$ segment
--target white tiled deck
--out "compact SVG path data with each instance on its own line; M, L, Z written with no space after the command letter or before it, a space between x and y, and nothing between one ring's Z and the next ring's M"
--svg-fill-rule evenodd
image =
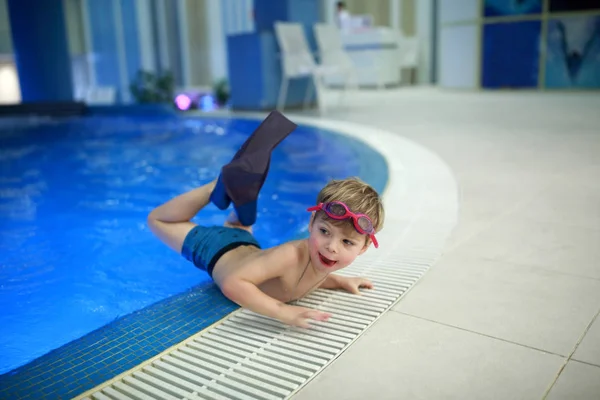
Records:
M431 88L408 89L352 94L343 109L330 109L325 117L389 131L438 155L447 164L460 189L460 213L457 226L446 245L442 259L387 313L344 353L297 394L294 399L600 399L600 261L600 95L588 93L447 92ZM364 140L378 142L378 134L365 129ZM393 185L401 184L405 176L391 175ZM422 177L424 187L435 184ZM386 147L393 154L392 143Z

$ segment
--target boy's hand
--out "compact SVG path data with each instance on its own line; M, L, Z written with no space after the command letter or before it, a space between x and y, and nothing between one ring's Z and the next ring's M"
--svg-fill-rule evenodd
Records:
M353 294L361 295L359 288L363 288L372 289L374 284L369 280L365 278L359 277L353 277L351 278L345 277L340 281L341 288Z
M284 323L290 325L305 328L310 328L309 320L326 321L331 317L331 314L314 309L296 306L290 306L286 305L281 314L279 320Z

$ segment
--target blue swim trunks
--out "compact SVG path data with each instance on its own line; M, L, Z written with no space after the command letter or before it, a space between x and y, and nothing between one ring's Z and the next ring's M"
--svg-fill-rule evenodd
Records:
M182 248L182 255L196 266L205 271L212 277L213 269L219 258L229 251L244 245L252 245L260 249L261 247L252 234L246 230L222 226L196 226L189 232L184 240Z

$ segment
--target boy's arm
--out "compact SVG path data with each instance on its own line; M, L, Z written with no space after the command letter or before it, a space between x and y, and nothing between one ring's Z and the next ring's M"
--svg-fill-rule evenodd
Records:
M282 312L286 304L267 295L258 288L255 284L243 279L228 279L223 284L221 289L224 295L242 307L246 308L259 314L278 319L282 319Z
M298 261L298 250L295 246L286 244L274 249L267 254L254 260L238 269L231 275L224 278L220 284L221 290L225 296L239 305L257 313L277 319L289 324L301 326L306 326L306 319L326 320L330 315L317 310L288 305L269 296L259 289L258 285L271 279L281 277L285 270L293 267Z
M342 283L344 279L344 277L339 275L331 274L329 275L328 275L324 282L319 286L319 288L326 289L338 289L343 288Z

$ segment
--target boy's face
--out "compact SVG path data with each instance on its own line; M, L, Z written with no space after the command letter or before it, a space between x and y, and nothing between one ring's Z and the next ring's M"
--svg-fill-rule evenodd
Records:
M311 259L313 264L318 270L329 273L339 270L351 264L357 256L365 252L368 247L367 240L367 236L359 233L354 229L350 227L339 227L334 225L325 218L321 217L316 217L312 216L309 228L309 250Z

